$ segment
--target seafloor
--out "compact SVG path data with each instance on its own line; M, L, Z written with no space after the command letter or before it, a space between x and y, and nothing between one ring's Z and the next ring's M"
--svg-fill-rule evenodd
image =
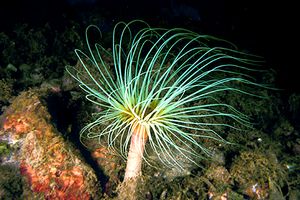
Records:
M253 123L252 127L241 130L221 130L223 138L233 144L217 144L209 141L205 144L214 152L213 157L200 161L201 166L195 166L181 158L184 169L170 168L158 164L155 168L145 164L142 168L143 175L138 186L137 199L249 199L300 200L300 91L291 80L295 75L286 75L290 62L284 62L275 56L282 55L284 60L286 53L271 53L276 51L265 45L251 45L251 39L245 42L245 37L251 37L251 34L245 34L246 29L239 34L240 23L233 22L232 27L235 31L220 27L220 23L224 22L226 27L230 22L219 21L216 17L207 22L204 17L213 15L197 13L190 15L172 8L161 17L153 16L148 12L143 17L141 13L127 17L126 12L119 9L108 7L93 10L78 6L68 13L59 17L55 15L55 20L45 17L42 21L15 19L13 24L4 23L0 32L0 192L0 199L112 199L117 198L118 185L122 182L126 163L103 145L99 145L97 141L79 141L79 130L92 119L91 113L95 113L100 108L87 101L76 83L65 70L65 65L76 65L77 59L74 53L74 48L85 49L84 29L90 24L97 24L103 31L102 44L109 46L111 42L113 25L120 20L128 21L135 16L149 21L151 25L162 27L176 27L180 26L208 34L214 34L225 39L231 40L244 51L248 51L247 44L250 52L263 54L266 58L265 67L266 71L257 78L270 85L273 89L260 89L265 98L257 98L232 94L226 94L218 97L224 102L234 106L250 117ZM208 26L208 22L218 22ZM119 14L113 17L113 11ZM280 46L277 51L284 51ZM201 24L205 28L198 28Z

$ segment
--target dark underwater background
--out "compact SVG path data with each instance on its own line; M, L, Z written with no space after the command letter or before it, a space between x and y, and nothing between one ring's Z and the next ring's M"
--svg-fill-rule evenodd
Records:
M100 27L102 31L108 31L112 30L114 24L119 21L129 21L135 19L141 19L146 21L153 26L160 24L165 24L171 27L184 27L200 33L212 35L227 39L238 46L265 58L269 64L270 68L274 68L277 72L277 76L276 80L281 88L290 91L299 91L296 69L297 69L297 42L299 42L297 31L298 21L298 13L294 4L281 1L276 2L262 1L255 0L251 1L214 0L210 1L182 0L168 0L164 1L154 0L150 1L118 0L103 1L101 0L52 0L40 1L36 0L24 1L10 0L12 1L1 1L1 31L11 33L18 26L25 24L32 28L42 26L47 23L55 29L60 30L72 21L77 23L84 31L84 27L93 22Z

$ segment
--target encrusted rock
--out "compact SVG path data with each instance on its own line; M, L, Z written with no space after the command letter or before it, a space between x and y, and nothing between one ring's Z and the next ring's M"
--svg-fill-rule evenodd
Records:
M70 200L75 199L88 199L95 198L99 189L98 182L95 173L91 167L85 163L79 153L66 141L52 124L50 115L48 112L47 107L42 104L40 98L45 91L35 90L31 90L23 92L13 100L12 104L8 107L0 120L2 132L1 137L6 138L8 143L12 145L17 146L14 159L19 163L20 170L30 188L33 196L37 198L42 196L46 199L66 199Z

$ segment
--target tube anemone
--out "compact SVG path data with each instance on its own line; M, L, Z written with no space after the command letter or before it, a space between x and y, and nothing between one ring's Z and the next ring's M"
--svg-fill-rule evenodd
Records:
M247 95L258 96L254 93L240 89L255 86L262 87L250 76L254 71L253 66L259 65L261 61L260 57L237 51L234 45L224 40L206 35L200 35L194 32L180 28L167 29L161 28L152 28L143 21L136 20L128 23L120 22L115 25L113 32L112 47L108 50L98 44L92 46L89 37L89 30L94 29L100 31L96 26L91 25L86 30L86 39L88 54L76 48L75 52L79 60L77 67L67 67L67 72L80 83L80 87L87 93L86 98L103 109L97 115L97 119L83 128L81 132L82 137L104 139L110 148L118 151L120 155L127 159L127 165L125 173L125 181L140 176L141 172L142 159L148 163L147 153L151 150L166 166L184 168L176 158L177 154L198 165L199 158L211 155L211 151L203 146L202 138L222 142L226 142L216 130L216 127L225 127L236 128L233 124L239 123L246 126L251 125L248 117L232 106L225 103L218 99L218 94L228 92L235 92ZM99 132L95 132L95 127L101 124L109 124ZM208 122L208 118L213 118L213 122ZM216 120L219 118L226 118L226 120Z

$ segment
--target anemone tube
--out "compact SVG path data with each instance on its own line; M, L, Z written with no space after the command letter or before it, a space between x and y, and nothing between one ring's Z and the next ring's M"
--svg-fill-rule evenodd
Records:
M107 49L96 43L93 47L89 38L89 33L91 29L101 32L96 26L90 25L86 30L87 54L78 49L74 50L79 60L79 65L75 67L67 66L67 72L80 83L80 87L87 93L86 98L101 108L100 112L96 114L97 119L84 127L81 131L81 138L97 138L101 142L105 138L109 148L116 151L127 160L127 164L124 181L140 175L142 160L150 164L147 156L149 151L154 152L161 162L170 167L184 168L177 160L175 156L180 155L192 163L198 164L197 160L211 156L211 151L201 143L201 139L214 140L218 142L226 142L213 127L221 127L238 128L231 124L215 120L207 123L207 118L224 118L247 126L251 126L249 118L232 106L217 99L219 93L233 92L260 97L254 92L240 89L239 85L265 87L257 82L250 74L260 71L251 66L259 66L262 62L260 57L237 51L234 45L224 40L206 35L200 35L194 32L180 28L167 29L161 28L151 28L146 22L136 20L128 23L120 22L114 26L111 49ZM109 124L100 131L95 131L97 126L103 124Z

